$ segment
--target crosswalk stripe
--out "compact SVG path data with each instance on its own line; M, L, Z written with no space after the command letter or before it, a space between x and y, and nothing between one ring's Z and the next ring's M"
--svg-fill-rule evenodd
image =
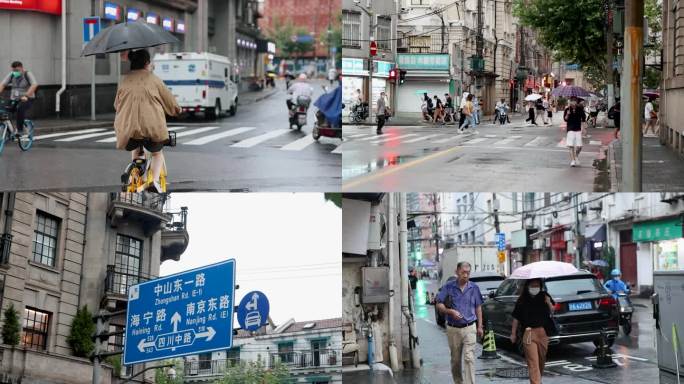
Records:
M282 147L281 146L281 150L285 150L294 151L300 150L315 142L315 140L311 135L307 135L303 137Z
M412 139L405 141L403 142L405 143L412 143L428 139L433 137L437 137L443 135L441 134L431 134L433 135L428 135L421 137Z
M108 132L103 132L80 135L56 140L54 141L66 142L70 142L84 140L90 138L108 135L110 135L114 133L114 131L110 130L106 131Z
M106 129L102 128L94 128L92 129L88 129L77 131L65 132L40 135L34 137L34 141L37 140L45 139L64 136L82 134L90 133L95 132L100 132Z
M341 148L342 144L338 145L332 152L331 150L331 153L336 154L342 154L342 150Z
M176 134L177 138L196 134L205 132L219 128L219 126L207 126L209 127L205 127L183 132Z
M372 144L378 144L403 138L406 137L416 136L419 134L405 134L403 135L393 136L370 142Z
M291 131L288 129L279 129L281 130L276 130L268 132L264 134L244 140L232 145L231 147L248 148L260 143L279 136Z
M485 135L486 138L495 138L498 136L496 135Z
M523 136L512 136L505 139L496 142L492 145L496 145L498 146L503 145L507 145L521 138Z
M487 140L487 138L477 138L475 139L474 139L464 142L464 144L476 144Z
M356 138L365 136L369 135L373 135L369 133L360 133L362 134L357 134L346 136L348 138Z
M240 128L231 129L227 131L222 132L206 136L193 140L183 143L183 145L203 145L213 141L215 141L223 138L237 135L256 129L256 127L238 127Z
M357 141L366 141L373 140L377 139L379 135L375 134L365 138L358 139Z
M531 141L525 144L524 146L540 146L545 140L545 138L540 136L535 137L532 141Z
M441 144L456 139L465 137L463 135L453 134L453 136L445 138L445 139L436 140L433 142Z
M599 140L592 140L588 143L591 145L602 145L602 142Z
M114 137L107 138L99 140L95 141L97 142L100 143L107 143L116 142L117 139L115 135ZM170 131L175 131L188 128L187 126L172 126L167 128ZM114 133L113 130L112 133Z

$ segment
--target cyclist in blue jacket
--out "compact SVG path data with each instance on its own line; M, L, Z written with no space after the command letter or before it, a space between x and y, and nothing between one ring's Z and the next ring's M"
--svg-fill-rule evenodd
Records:
M619 269L613 269L611 272L612 279L608 280L603 286L613 295L613 297L617 299L619 293L623 293L621 292L628 293L630 288L620 279L621 273Z

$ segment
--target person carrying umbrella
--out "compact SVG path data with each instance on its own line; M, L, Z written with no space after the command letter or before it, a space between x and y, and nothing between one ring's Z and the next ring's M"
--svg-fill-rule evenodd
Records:
M548 337L546 329L549 325L554 308L555 303L548 293L542 289L541 279L536 279L526 280L521 293L516 303L512 316L513 317L510 340L515 345L518 340L518 327L522 328L522 343L529 373L530 384L541 384L548 346Z
M146 185L145 189L161 192L159 180L164 161L162 150L164 144L169 138L165 115L176 116L182 112L172 93L157 76L150 71L150 53L144 49L129 52L128 57L131 64L131 72L124 76L117 89L114 105L116 112L114 126L117 139L117 149L124 149L131 152L131 156L133 160L144 157L143 147L152 154L151 167L153 175L152 185Z
M583 108L578 103L578 99L576 96L572 96L569 103L564 112L564 120L567 124L566 128L567 132L566 139L566 144L570 151L571 162L570 167L580 166L579 156L582 148L582 136L581 132L582 128L582 123L586 121L586 115Z
M457 265L456 274L458 278L447 282L439 292L435 300L437 310L445 315L447 330L448 343L451 357L451 369L454 382L460 384L475 384L475 352L476 336L483 336L482 312L481 307L483 302L479 286L469 281L471 266L468 262L461 261Z

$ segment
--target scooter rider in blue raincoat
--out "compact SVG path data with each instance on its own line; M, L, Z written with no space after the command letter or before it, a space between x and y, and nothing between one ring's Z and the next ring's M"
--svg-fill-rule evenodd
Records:
M618 297L618 293L629 293L629 287L620 279L621 273L619 269L613 269L611 272L612 279L608 280L604 285L604 286L613 296L616 300Z

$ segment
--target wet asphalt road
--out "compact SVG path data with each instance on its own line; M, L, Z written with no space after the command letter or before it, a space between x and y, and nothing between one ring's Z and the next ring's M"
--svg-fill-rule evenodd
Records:
M654 326L649 301L636 299L637 304L632 333L626 337L622 331L613 348L614 352L621 355L613 360L619 365L615 368L599 369L592 367L594 347L592 343L583 343L550 348L543 383L563 384L608 383L642 384L658 382L658 372L656 351L653 344ZM447 384L452 383L449 361L449 350L444 330L436 325L434 318L434 306L425 305L422 299L425 291L436 292L436 283L430 280L420 280L414 296L421 357L424 362L420 370L407 370L396 373L391 378L388 374L363 372L345 374L344 381L378 384L393 383ZM527 378L504 378L496 376L499 369L525 367L525 362L511 347L501 340L497 340L497 351L501 358L494 360L476 360L476 383L500 383L517 384L530 383ZM481 345L476 346L476 356L481 356Z
M288 115L285 103L286 95L283 89L283 84L279 82L280 92L252 105L240 105L235 116L209 122L200 118L179 120L169 124L178 134L178 143L176 147L164 149L169 175L169 191L200 190L273 191L333 191L341 189L341 155L333 152L340 143L340 139L322 138L316 143L311 136L315 107L310 107L307 124L301 132L288 129ZM110 127L98 130L86 129L50 136L38 137L30 151L22 153L16 145L9 143L0 156L0 190L114 191L120 188L120 175L130 159L130 153L115 149L114 133ZM321 86L327 82L317 81L312 84L315 90L314 101L323 91Z
M376 136L375 127L344 125L345 143L339 148L343 153L343 191L388 191L504 190L605 191L611 189L607 169L597 167L595 160L605 156L606 145L613 139L613 130L601 128L590 129L580 156L581 167L570 168L569 152L565 145L565 135L560 126L561 116L556 114L552 125L529 126L518 116L512 119L512 124L502 126L485 123L477 127L474 133L456 134L456 127L451 125L405 126L385 126L383 136Z

